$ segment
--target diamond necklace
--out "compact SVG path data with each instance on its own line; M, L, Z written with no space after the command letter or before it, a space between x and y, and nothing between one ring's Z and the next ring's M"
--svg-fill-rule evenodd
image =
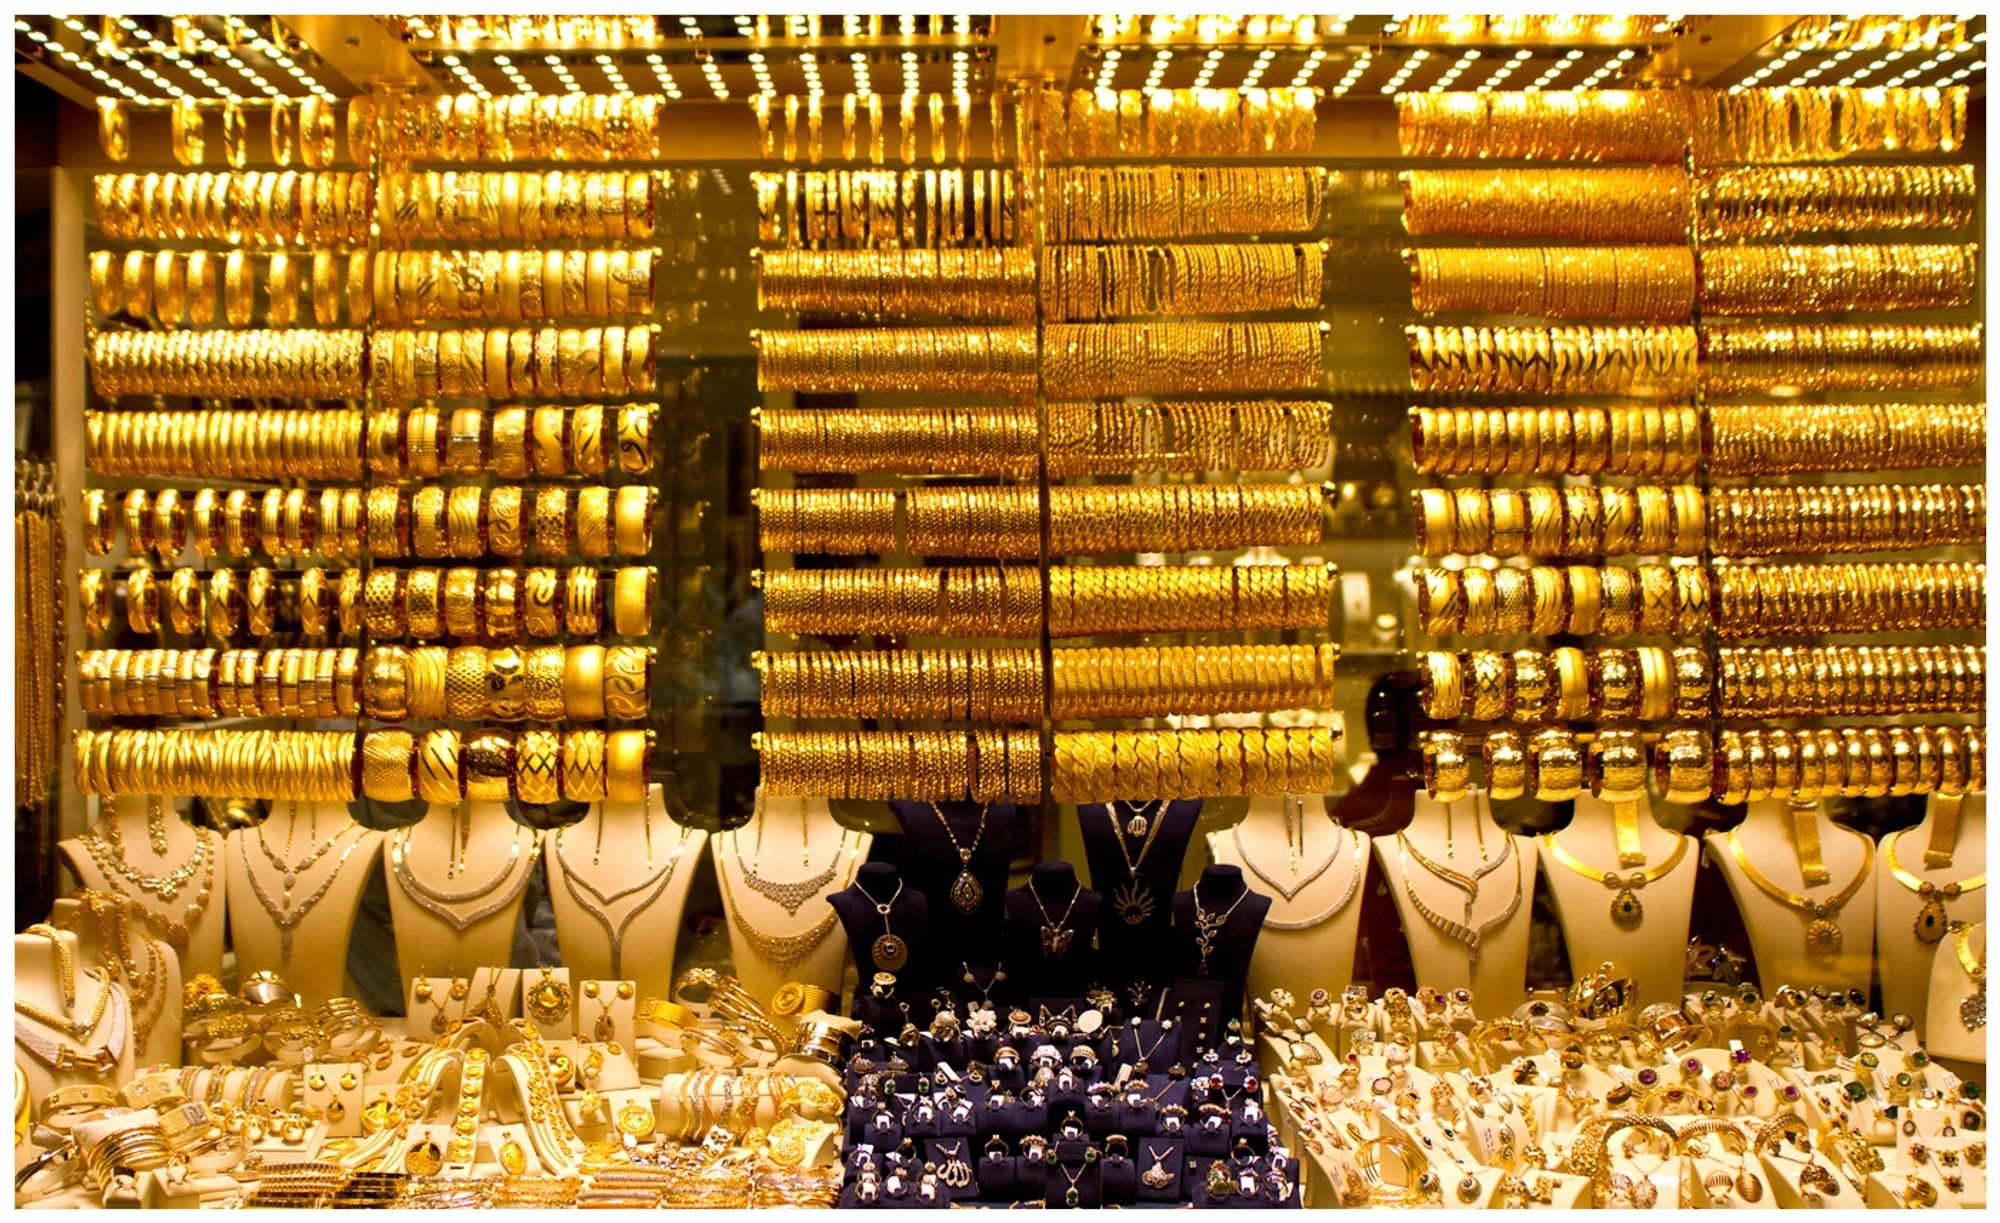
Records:
M648 876L620 891L607 895L569 867L563 851L565 828L557 833L555 840L555 857L566 887L574 900L604 928L610 943L610 965L612 976L618 979L622 965L622 940L631 923L639 914L652 906L664 892L691 837L683 830L673 852L657 876ZM650 887L652 891L625 915L614 928L609 915L613 905ZM597 902L594 906L584 893Z
M1466 893L1465 921L1469 923L1477 900L1480 880L1506 863L1513 851L1512 837L1505 838L1500 856L1489 861L1482 859L1481 865L1469 874L1462 873L1429 858L1411 843L1405 832L1397 832L1399 852L1404 850L1430 873Z
M265 849L266 855L283 871L284 898L282 903L274 902L258 879L254 864L245 856L245 873L255 897L279 929L281 941L281 961L288 966L294 930L328 892L349 859L362 842L360 825L350 823L296 868L287 868ZM350 831L356 833L319 886L295 907L291 906L292 891L298 872L315 863ZM264 845L261 825L255 836L260 846Z
M794 965L802 960L822 943L837 923L837 914L830 910L817 924L803 932L791 935L772 935L753 927L735 901L726 870L718 869L726 908L735 926L758 954L768 961L781 977L786 976Z
M1353 852L1353 865L1348 881L1339 898L1328 908L1309 918L1298 920L1283 920L1267 915L1264 924L1267 928L1286 931L1302 930L1318 926L1343 911L1356 894L1360 882L1366 873L1365 852L1359 834L1350 829L1342 829L1348 833ZM1340 853L1338 845L1321 866L1288 893L1250 859L1241 842L1240 827L1234 831L1239 858L1257 879L1271 886L1288 903L1324 874Z
M1241 822L1232 831L1232 838L1242 863L1261 881L1267 884L1287 903L1293 900L1327 871L1340 854L1340 848L1337 840L1325 859L1313 870L1288 889L1274 877L1266 873L1253 862L1241 839ZM1296 878L1299 870L1296 851L1292 855L1292 874Z
M1428 908L1409 879L1410 848L1406 839L1398 834L1398 854L1404 891L1413 906L1426 921L1442 934L1466 946L1469 954L1468 974L1476 974L1481 944L1485 937L1513 916L1521 903L1523 876L1519 856L1515 854L1516 882L1514 893L1503 912L1476 927L1467 924L1452 921Z
M754 818L758 826L757 842L752 864L745 864L740 849L740 830L729 833L742 882L753 891L782 906L792 916L808 900L823 893L826 887L835 877L848 840L848 833L843 829L832 859L824 870L810 877L794 881L774 881L760 876L755 868L761 864L765 806L761 788L757 796ZM810 867L809 823L802 812L802 865Z
M531 830L517 825L508 860L502 870L491 882L461 893L443 893L417 879L406 857L411 828L407 826L391 834L390 853L392 872L412 900L431 913L442 918L459 933L500 911L513 901L525 887L540 852L540 844ZM481 899L499 892L520 859L522 834L532 842L528 869L491 901L462 917L448 906Z
M298 877L314 865L349 831L360 827L350 822L346 828L337 831L327 842L320 844L296 864L286 864L269 846L265 835L268 819L256 828L254 838L265 858L280 875L284 890L283 903L288 906ZM296 827L297 802L293 801L288 808L288 816L292 829Z

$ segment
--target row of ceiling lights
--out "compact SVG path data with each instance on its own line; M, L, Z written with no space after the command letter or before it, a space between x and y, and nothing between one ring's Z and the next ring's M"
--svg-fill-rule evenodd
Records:
M1900 46L1850 44L1824 55L1824 48L1838 41L1848 22L1836 21L1817 37L1792 46L1771 59L1733 88L1738 91L1765 86L1834 84L1844 87L1867 85L1894 87L1916 84L1936 72L1929 85L1959 84L1985 68L1984 60L1974 60L1953 68L1954 61L1981 50L1987 35L1982 29L1962 42L1939 50L1923 61L1898 68L1903 62L1924 53L1925 47L1916 43ZM1894 69L1890 76L1872 81L1877 74Z
M121 43L111 41L76 16L58 19L90 49L161 92L152 96L142 92L137 86L112 74L104 63L75 51L54 36L22 19L16 19L17 31L120 96L135 103L160 102L206 96L242 103L247 95L218 78L177 46L162 41L130 16L112 18L147 56L156 56L183 71L204 89L200 94L176 82ZM336 96L269 38L254 34L239 16L224 19L231 30L251 34L238 44L259 53L291 76L304 92L332 101ZM210 54L248 82L267 99L285 98L290 96L225 44L204 36L192 51Z

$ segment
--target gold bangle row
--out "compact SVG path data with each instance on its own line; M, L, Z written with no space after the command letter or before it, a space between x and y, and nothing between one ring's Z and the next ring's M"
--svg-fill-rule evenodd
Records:
M1044 673L1036 650L806 651L758 655L766 716L862 718L935 718L984 722L1038 721L1043 711ZM1064 649L1054 652L1053 716L1058 720L1159 716L1167 712L1194 713L1256 712L1330 705L1337 646L1209 646Z
M1958 485L1842 485L1715 488L1710 495L1710 544L1717 555L1748 556L1894 551L1984 544L1986 497L1984 484Z
M1764 405L1712 405L1708 410L1710 441L1709 468L1717 476L1779 475L1806 472L1873 471L1897 468L1966 467L1984 464L1986 449L1986 409L1983 403L1930 404L1788 404L1780 416Z
M1697 485L1583 486L1537 486L1518 488L1424 488L1412 493L1419 554L1428 557L1463 554L1576 558L1628 554L1687 556L1700 555L1706 543L1708 514L1703 489Z
M272 172L188 172L103 174L93 178L93 193L99 237L108 241L219 241L232 245L354 246L367 244L376 207L371 177L367 173L282 171Z
M870 250L885 246L912 248L1012 248L1018 243L1021 218L1016 173L1006 169L935 168L922 170L752 171L758 217L758 241L764 249Z
M1979 325L1885 324L1811 324L1803 325L1713 326L1701 329L1701 387L1710 394L1757 392L1771 386L1790 385L1805 391L1854 390L1948 390L1972 386L1984 375L1983 327Z
M1055 403L1047 405L1049 472L1057 477L1105 473L1308 470L1325 467L1331 459L1331 412L1322 402L1164 403L1150 404ZM955 407L951 408L764 409L752 418L759 430L759 465L765 470L1033 476L1038 464L1039 430L1035 412L1016 408Z
M958 799L1036 801L1042 793L1041 735L1033 730L910 731L766 731L752 737L758 752L761 782L772 794L877 800L901 798L932 802Z
M1695 207L1693 184L1683 167L1655 167L1564 169L1411 170L1400 173L1404 196L1403 221L1411 236L1469 238L1532 239L1686 245Z
M1326 191L1325 172L1313 166L1237 166L1127 165L1106 167L1052 167L1047 171L1046 210L1050 241L1086 241L1124 239L1168 240L1238 234L1302 234L1318 228Z
M345 802L355 798L356 733L340 732L254 730L80 730L73 731L73 773L79 792L88 795L134 794L250 797Z
M1934 713L1981 713L1985 708L1984 647L1971 645L1926 645L1918 646L1835 646L1748 648L1726 647L1718 650L1716 662L1720 715L1725 718L1845 716Z
M1797 236L1801 234L1961 228L1971 223L1977 200L1977 181L1973 165L1876 165L1870 166L1802 167L1751 166L1708 171L1699 180L1700 222L1704 237L1738 239Z
M545 405L534 407L381 409L368 414L365 434L368 471L384 477L429 479L444 475L514 479L604 475L616 460L616 470L631 476L651 473L655 463L653 436L658 407L650 402L615 405Z
M350 718L356 715L360 651L352 647L337 649L216 650L212 649L103 649L78 652L79 693L84 711L91 715L202 718L239 717Z
M1605 474L1677 478L1694 474L1703 460L1701 418L1693 407L1562 408L1558 407L1474 408L1410 408L1412 459L1419 473L1445 475ZM1759 409L1758 427L1771 428L1770 414Z
M1692 318L1697 300L1697 264L1694 252L1684 246L1547 246L1541 247L1424 248L1410 253L1412 306L1419 313L1501 313L1569 319L1682 322Z
M377 330L370 337L368 385L379 398L396 402L441 397L536 398L620 396L652 390L656 377L655 332L650 324L628 327L405 330Z
M364 584L362 621L373 639L430 641L441 636L499 642L567 636L592 638L606 631L602 574L591 566L567 568L378 568L370 571ZM612 571L609 634L620 637L650 636L656 571L650 566L626 566Z
M202 476L215 479L276 479L353 480L361 478L363 413L356 409L322 409L85 411L86 466L95 475Z
M1054 735L1055 754L1051 796L1060 803L1324 792L1331 785L1337 732L1326 728L1245 730L1167 730L1057 731Z
M419 733L398 729L370 730L361 736L361 796L380 801L399 802L420 798L433 803L456 803L467 799L545 804L561 799L576 802L644 802L649 784L653 736L650 730L545 729L509 730L489 728L467 731L439 728Z
M257 566L246 570L181 568L156 572L149 569L133 569L124 579L126 623L135 634L149 636L165 632L185 636L206 633L218 639L267 636L279 625L282 610L284 624L308 637L355 634L361 623L361 586L359 570L348 570L331 579L318 567L290 572ZM96 636L110 629L112 610L111 573L88 568L78 574L78 602L86 634Z
M664 96L647 94L570 94L491 96L467 94L364 96L349 103L350 144L359 129L363 143L396 165L416 161L657 161L660 152L659 129Z
M1235 314L1318 309L1323 295L1325 248L1321 243L1209 243L1162 245L1098 244L1053 247L1043 254L1040 290L1044 310L1050 318L1082 320L1165 314Z
M624 248L579 250L436 250L385 252L353 269L368 275L367 298L382 325L445 321L539 322L575 318L605 319L653 313L656 251Z
M1042 134L1044 152L1050 160L1132 157L1296 155L1311 153L1316 136L1316 88L1132 90L1110 91L1044 89Z
M1819 314L1901 310L1950 309L1970 303L1978 275L1978 249L1970 244L1885 244L1714 246L1702 251L1699 259L1701 280L1700 303L1704 315Z
M892 102L898 108L897 145L900 160L907 165L918 161L920 121L927 115L930 129L929 160L938 165L950 160L970 161L973 154L973 101L962 89L949 98L956 113L955 138L947 119L946 94L909 91L892 97L866 92L844 95L840 101L840 160L855 161L862 152L861 131L865 120L868 131L866 159L877 166L887 161L887 105ZM816 90L806 96L754 94L749 102L757 123L760 154L764 159L819 164L826 155L827 118L825 96ZM991 124L988 133L988 153L995 160L1010 159L1003 95L995 94L990 101ZM800 137L801 112L806 121L803 146ZM782 118L782 127L773 125L774 118Z
M1685 395L1696 387L1697 339L1693 326L1465 327L1413 325L1406 328L1412 388L1421 391L1495 393Z
M317 555L335 559L359 560L365 535L363 489L330 487L310 493L300 488L268 488L260 494L244 489L128 490L114 512L109 492L87 488L81 496L84 551L92 556L108 555L122 530L127 550L135 556L150 553L166 564L178 559L190 542L199 557L267 555L278 559Z
M1680 804L1700 803L1710 797L1716 783L1715 746L1707 730L1681 726L1662 732L1652 745L1650 777L1645 742L1634 730L1601 730L1585 739L1566 726L1545 726L1538 729L1493 729L1477 744L1483 787L1493 801L1526 798L1549 803L1572 801L1586 791L1610 801L1627 801L1644 792L1649 782L1660 800ZM1455 802L1475 782L1470 763L1475 753L1472 737L1454 730L1433 730L1422 736L1424 786L1435 796Z
M1924 725L1818 727L1805 729L1723 729L1715 739L1714 793L1718 801L1731 805L1777 798L1807 801L1825 797L1881 797L1885 795L1960 794L1985 790L1983 725Z
M1061 637L1165 631L1214 631L1322 627L1330 622L1334 570L1326 565L1243 566L1054 566L1049 570L1050 634ZM783 633L1032 637L1041 633L1042 579L1033 567L982 567L781 570L761 574L768 630Z
M1030 252L1017 249L932 249L886 250L763 250L757 260L758 306L764 310L893 318L931 318L1018 323L1035 317L1036 274Z
M691 171L458 171L388 172L381 175L379 223L383 240L392 243L416 240L537 242L572 239L649 240L658 232L670 232L691 215L696 183Z
M362 332L292 329L263 331L96 332L88 351L91 377L96 393L107 398L130 394L333 399L360 398L364 386Z
M1038 344L1034 327L936 327L922 329L791 331L765 331L754 334L759 390L830 391L923 391L1030 396L1036 385Z
M1177 394L1225 391L1294 391L1319 388L1323 379L1322 325L1314 322L1142 322L1050 324L1044 328L1043 388L1050 397L1110 397L1131 394Z
M367 717L386 722L451 720L455 721L546 722L644 719L648 714L655 653L649 646L593 645L512 647L372 646L359 661L359 705Z
M1425 651L1419 656L1420 706L1426 717L1438 720L1510 721L1532 724L1544 721L1699 720L1710 716L1714 683L1706 651L1698 647L1655 647L1582 649L1563 646L1552 650Z
M1925 563L1864 563L1715 565L1716 630L1724 637L1741 638L1797 633L1917 631L1947 629L1979 629L1985 626L1985 564L1978 562L1929 562Z
M1709 572L1697 565L1641 566L1548 566L1417 570L1417 612L1424 632L1431 636L1468 635L1629 635L1699 636L1711 625Z
M1396 97L1399 143L1405 157L1472 158L1500 161L1597 161L1611 163L1680 164L1687 154L1690 138L1688 90L1639 91L1594 89L1585 91L1454 93L1404 92Z
M1039 537L1040 501L1036 489L914 488L902 493L876 489L760 489L758 498L760 545L765 551L856 554L906 551L912 555L1022 557L1035 555ZM1262 545L1311 544L1321 539L1321 491L1308 485L1067 486L1049 489L1052 552L1069 555L1200 550Z
M1968 90L1964 86L1914 87L1796 86L1745 90L1688 90L1695 160L1702 163L1734 162L1767 163L1835 161L1862 154L1891 154L1901 157L1957 152L1965 146Z

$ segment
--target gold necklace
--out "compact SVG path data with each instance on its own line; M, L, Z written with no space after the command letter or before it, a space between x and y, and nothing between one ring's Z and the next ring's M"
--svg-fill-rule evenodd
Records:
M948 894L952 904L963 913L970 914L976 911L984 898L984 888L970 872L970 863L986 829L989 808L982 803L976 827L969 846L961 845L945 814L933 801L929 806L945 832L960 862L960 870L949 887Z
M88 830L80 838L113 892L129 895L119 881L121 877L142 895L151 895L170 905L199 869L202 878L192 900L178 919L159 912L134 896L145 921L178 952L186 952L192 931L205 910L211 893L215 853L205 829L195 828L196 846L188 860L166 876L151 876L137 870L126 861L122 837L114 818L106 821L104 835Z
M1469 923L1477 900L1480 880L1506 863L1512 852L1512 837L1503 839L1503 851L1500 856L1489 861L1482 858L1481 866L1468 875L1457 871L1427 857L1408 838L1406 832L1397 832L1399 848L1404 850L1428 871L1442 880L1453 885L1466 894L1465 921Z
M1686 852L1689 838L1676 834L1676 846L1664 864L1649 870L1635 870L1626 875L1592 867L1571 855L1557 840L1554 833L1541 834L1540 840L1560 865L1616 891L1610 906L1610 918L1619 928L1629 930L1637 928L1643 920L1644 910L1636 891L1672 872Z
M1136 926L1144 923L1154 911L1155 903L1151 890L1140 876L1139 871L1165 823L1164 810L1166 804L1162 802L1150 817L1135 807L1129 808L1129 817L1122 831L1118 820L1115 802L1107 807L1111 837L1126 868L1128 880L1112 893L1111 902L1126 926ZM1142 838L1136 857L1129 850L1125 839L1128 834Z
M1771 898L1797 910L1809 920L1805 933L1806 949L1811 955L1836 956L1841 949L1844 937L1841 928L1834 919L1870 876L1873 857L1873 843L1863 836L1863 863L1855 878L1833 896L1822 900L1791 892L1768 880L1755 869L1741 845L1736 831L1732 829L1727 838L1727 844L1733 858L1748 880Z
M1973 927L1968 924L1959 930L1955 939L1955 952L1961 966L1971 979L1973 991L1960 1002L1959 1010L1961 1021L1968 1030L1975 1031L1985 1027L1986 1012L1984 954L1973 955L1970 944Z
M1468 973L1475 976L1483 940L1487 935L1510 919L1519 907L1522 897L1523 874L1519 859L1516 855L1516 883L1513 896L1503 911L1475 928L1468 923L1454 922L1429 909L1409 879L1408 842L1399 833L1399 861L1405 893L1412 905L1427 922L1447 937L1464 945L1468 951Z
M721 880L726 908L734 924L757 953L771 963L781 977L788 975L791 968L820 945L836 924L837 914L830 910L815 926L799 934L781 936L768 934L753 927L734 899L727 871L719 868L717 873Z
M1885 838L1881 847L1884 861L1896 882L1921 897L1921 905L1913 925L1916 938L1926 946L1934 945L1942 939L1950 924L1945 902L1956 899L1964 893L1977 890L1985 885L1986 876L1984 872L1966 879L1942 884L1920 878L1902 866L1895 854L1895 848L1903 831L1898 831Z

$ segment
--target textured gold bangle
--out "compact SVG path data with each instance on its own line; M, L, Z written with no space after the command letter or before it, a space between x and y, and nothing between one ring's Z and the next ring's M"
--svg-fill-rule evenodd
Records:
M512 568L498 568L485 571L482 595L485 635L494 641L509 642L518 638L520 629L519 610L519 571Z
M442 630L441 573L434 567L418 567L408 571L405 581L404 602L407 633L414 640L429 640L438 637Z
M486 708L485 682L487 667L486 650L477 646L458 646L450 650L447 663L444 694L445 712L448 718L458 721L474 721L484 716Z
M574 533L576 550L579 555L592 559L601 559L611 554L610 517L610 490L603 486L589 486L576 491Z
M614 519L614 542L617 553L622 556L643 557L650 554L652 546L652 511L654 500L654 490L648 485L626 485L617 489Z
M545 567L534 567L523 571L521 589L521 610L523 634L530 639L546 639L561 636L561 580L556 569Z
M569 524L569 490L559 486L545 486L537 491L534 514L534 534L536 549L540 556L551 559L565 558L570 553Z
M622 637L648 637L651 631L651 605L653 593L654 571L650 566L627 566L618 570L614 578L613 607L613 634ZM571 632L579 631L572 625Z
M436 728L423 734L417 757L417 793L427 802L442 804L456 804L466 797L461 780L461 760L460 741L457 732L448 728Z
M446 716L446 694L449 651L443 646L419 646L407 650L405 693L408 715L414 721L436 721Z
M596 730L574 730L566 733L563 742L562 767L562 796L569 801L586 803L603 801L606 796L606 738L604 732Z
M363 684L363 710L368 717L383 721L401 721L409 716L408 695L408 657L402 646L380 645L371 649L367 656Z
M597 571L587 567L577 567L569 570L564 580L564 627L571 636L589 637L598 635L601 630L601 585Z
M464 781L466 798L476 801L505 802L511 796L515 751L514 737L508 732L488 728L477 733L464 743L461 755L461 771Z
M496 485L487 490L487 537L488 549L493 556L510 559L519 558L523 552L523 490L517 485Z
M446 572L444 586L445 634L457 638L477 638L480 628L479 602L480 588L480 570L468 567L454 567Z
M603 668L603 692L604 710L607 717L622 720L637 720L646 718L650 708L650 681L652 654L650 647L623 645L613 645L606 650Z
M394 802L409 801L414 795L412 763L416 743L410 733L402 730L371 730L366 734L363 744L363 791L366 797L380 801Z
M525 716L531 720L542 722L563 721L566 711L565 689L566 659L563 647L552 645L530 647L523 652L525 660L524 692L525 696Z
M513 776L516 796L521 803L540 805L556 802L560 795L561 741L557 732L545 729L528 729L519 733L515 740L515 754Z
M504 646L484 650L483 690L486 716L499 721L518 721L527 714L527 658L518 647Z

